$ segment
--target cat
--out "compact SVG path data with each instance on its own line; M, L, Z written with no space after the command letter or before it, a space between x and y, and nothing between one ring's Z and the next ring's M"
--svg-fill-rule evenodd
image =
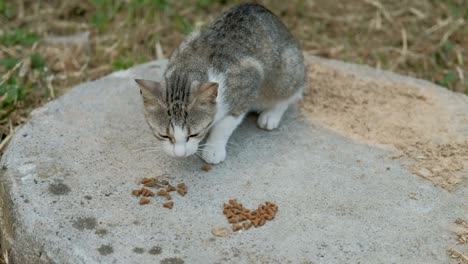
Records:
M155 137L160 141L165 152L173 157L187 157L198 152L207 163L216 164L226 160L226 145L231 135L247 113L254 111L259 112L257 123L260 128L272 130L278 127L283 114L290 104L300 99L305 86L306 78L303 54L298 42L287 29L280 19L265 7L255 3L245 3L234 6L223 13L204 30L191 33L171 54L162 82L157 82L148 80L136 79L143 101L145 118ZM200 142L206 137L206 143L200 150Z

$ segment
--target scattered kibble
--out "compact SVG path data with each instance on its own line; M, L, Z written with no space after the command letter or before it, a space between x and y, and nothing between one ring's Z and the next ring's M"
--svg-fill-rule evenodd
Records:
M182 196L185 196L186 192L187 193L186 189L183 189L181 188L176 191Z
M139 202L140 205L142 205L150 203L150 200L147 198L141 198Z
M151 181L145 183L143 184L147 187L156 187L157 186L155 182L151 180Z
M148 178L143 178L140 182L141 184L145 184L152 181L152 179Z
M170 209L174 208L173 207L174 202L172 201L164 203L163 202L163 207Z
M232 230L235 232L241 230L242 229L242 225L237 224L233 224L232 226Z
M160 189L159 191L158 189L157 195L160 196L166 196L168 194L166 190L162 189Z
M211 166L207 164L203 165L201 168L202 170L207 172L211 170Z
M172 196L168 193L170 192L177 191L182 197L187 193L186 186L184 183L177 184L177 188L172 185L166 180L162 180L158 178L144 178L139 182L146 187L152 187L161 188L155 193L159 196L164 196L167 200L171 200ZM140 205L151 203L149 199L144 197L154 196L155 195L152 191L144 187L139 190L132 190L132 194L135 196L145 196L139 200ZM167 202L163 203L163 207L167 208L172 209L174 202L172 201Z
M148 189L144 188L143 187L140 191L141 195L145 196L146 197L150 196L154 196L154 193Z

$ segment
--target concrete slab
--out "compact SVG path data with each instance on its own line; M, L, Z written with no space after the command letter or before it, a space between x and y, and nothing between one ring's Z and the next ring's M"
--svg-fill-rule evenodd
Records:
M363 145L307 122L298 111L291 110L278 131L268 132L257 128L253 117L248 118L234 134L232 142L240 147L230 147L226 161L208 172L200 171L202 161L196 157L179 161L161 153L137 150L156 142L143 120L141 101L132 77L159 79L165 66L165 61L157 61L135 67L77 87L58 99L33 112L31 120L17 132L3 158L0 184L2 247L9 250L16 263L257 263L448 263L446 251L456 240L447 226L463 214L464 201L460 192L450 193L412 175L398 161L387 158L391 153L371 146ZM280 205L277 217L263 227L233 234L227 237L213 237L211 228L228 225L221 211L223 202L236 197L247 207L254 207L268 199ZM131 193L142 177L157 176L170 173L174 182L185 182L189 192L185 197L174 196L175 207L169 211L156 202L141 207Z

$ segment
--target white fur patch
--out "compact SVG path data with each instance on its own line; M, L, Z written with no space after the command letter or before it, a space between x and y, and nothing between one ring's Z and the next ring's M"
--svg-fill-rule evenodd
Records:
M244 115L238 116L240 117L227 116L222 119L217 123L215 124L210 133L206 146L203 151L203 159L209 163L216 164L222 162L226 157L226 145L232 133L241 122L242 122Z
M181 127L177 126L174 127L174 133L173 131L175 142L177 143L181 142L185 142L186 138L185 132L184 131Z
M185 133L183 129L175 125L173 133L175 142L174 145L174 155L180 157L182 157L186 155L186 137Z
M214 124L215 123L222 119L227 114L228 110L227 106L224 102L223 97L225 89L225 85L226 75L225 73L220 73L216 71L212 68L209 68L208 73L208 81L211 82L215 82L219 84L218 89L218 94L216 100L216 112L214 120Z

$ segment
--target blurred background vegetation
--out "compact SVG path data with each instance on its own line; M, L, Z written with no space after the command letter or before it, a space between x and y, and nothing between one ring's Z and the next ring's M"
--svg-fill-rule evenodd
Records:
M32 109L58 96L75 84L97 78L113 71L125 69L139 63L168 56L188 32L205 27L220 11L242 1L214 0L90 0L86 1L70 0L65 1L43 0L0 0L0 116L1 152L10 139L15 127L24 122ZM265 5L281 18L299 40L307 53L371 66L429 80L454 91L468 94L468 52L468 0L355 0L341 1L319 0L305 0L273 1L261 0L256 2Z

